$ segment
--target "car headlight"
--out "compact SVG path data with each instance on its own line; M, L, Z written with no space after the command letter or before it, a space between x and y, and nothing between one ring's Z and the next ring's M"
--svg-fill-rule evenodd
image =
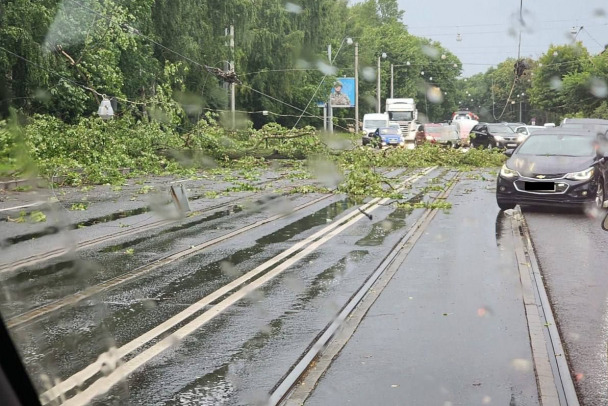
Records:
M518 177L520 176L519 172L510 169L505 165L507 164L503 164L502 169L501 167L500 175L505 178L509 178Z
M522 143L527 137L527 136L523 134L519 136L518 135L517 142Z
M569 173L564 177L567 179L572 180L576 180L581 181L590 180L593 176L595 172L595 169L596 168L592 167L588 169L583 171L571 173Z
M497 141L504 141L504 138L501 136L495 135L494 138Z

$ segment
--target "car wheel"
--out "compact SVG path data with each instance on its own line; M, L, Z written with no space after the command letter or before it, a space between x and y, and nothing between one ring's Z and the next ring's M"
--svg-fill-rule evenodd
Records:
M500 209L504 211L505 210L514 209L516 205L515 203L502 201L497 199L497 203Z
M606 200L605 198L604 179L600 178L599 177L596 193L595 201L596 207L601 208L599 209L603 208Z

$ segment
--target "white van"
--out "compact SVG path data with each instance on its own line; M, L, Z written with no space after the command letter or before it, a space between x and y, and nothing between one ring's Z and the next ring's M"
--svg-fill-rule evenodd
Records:
M363 136L362 141L363 145L367 145L370 141L373 134L377 128L384 127L389 127L389 116L385 113L375 113L371 114L365 114L363 118Z

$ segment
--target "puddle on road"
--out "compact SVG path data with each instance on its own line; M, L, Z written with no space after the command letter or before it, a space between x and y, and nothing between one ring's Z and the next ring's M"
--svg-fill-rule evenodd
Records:
M363 250L351 252L335 264L315 276L304 291L298 294L293 304L283 314L269 322L249 339L241 344L240 348L232 353L229 359L219 367L190 383L168 403L169 405L188 404L196 398L196 405L215 405L219 401L228 402L236 393L241 381L244 377L239 369L251 365L270 342L280 336L286 328L289 317L293 320L294 315L306 309L306 305L323 294L327 292L347 274L349 266L353 266L370 252ZM257 395L245 394L239 400L250 404L256 400L247 397ZM267 396L267 392L260 392L259 395ZM289 281L285 278L285 282L289 285ZM299 354L291 354L295 357Z
M378 246L382 245L389 234L406 226L406 219L413 211L409 209L397 208L385 219L374 224L368 234L364 237L356 242L355 244L359 246Z
M244 210L239 206L234 206L227 210L222 210L215 212L210 215L198 220L184 224L178 225L162 231L154 235L150 235L132 240L119 244L109 246L101 250L102 253L115 252L123 251L127 248L135 246L143 242L147 242L152 238L171 233L188 229L199 225L203 223L227 217L233 214L242 212Z
M179 298L180 302L194 301L214 290L218 283L227 283L239 276L245 271L236 270L236 266L265 251L269 245L286 241L307 230L327 223L327 219L332 219L353 206L353 201L346 199L334 203L286 226L276 232L258 239L254 245L240 250L215 262L202 266L200 254L180 262L178 272L182 275L165 285L159 286L155 290L160 291L155 298L159 303ZM109 260L74 261L66 261L39 268L29 269L6 282L5 286L24 296L20 286L25 279L29 279L27 295L30 305L26 311L32 306L70 294L101 281L99 272L103 271L105 275L104 280L114 276L126 269L132 269L137 266L134 262L138 257L130 255L119 255ZM150 246L147 252L165 252L173 243L172 239ZM62 288L52 291L44 290L43 296L37 293L41 286L57 286ZM226 263L235 269L235 273L229 274L225 272ZM94 267L95 263L104 263L104 268ZM267 258L262 258L259 262L263 262Z
M385 239L391 233L406 226L406 219L413 211L413 209L397 208L383 220L375 223L369 233L364 237L356 242L355 244L359 246L379 246L383 244ZM414 204L422 202L426 194L422 192L405 201L410 204Z
M149 212L152 209L149 207L140 207L142 208L118 212L109 215L93 218L83 222L67 225L64 227L49 226L40 231L24 234L4 239L0 245L2 247L6 247L30 240L56 234L63 230L71 230L109 222L124 218L133 216Z
M354 202L347 199L343 199L287 225L275 232L257 239L254 245L237 251L232 254L204 266L196 265L200 260L200 254L193 257L188 260L189 265L183 265L182 268L193 268L193 271L185 274L178 280L171 282L166 290L166 294L162 296L162 300L167 300L178 295L184 298L184 292L190 291L196 297L200 297L215 288L209 285L210 282L226 283L238 277L248 270L237 270L238 265L254 258L268 249L270 245L286 242L303 232L319 226L327 224L328 219L332 220L346 210L354 206ZM269 256L264 256L255 262L261 263L267 260ZM192 292L192 287L197 287L199 291Z
M41 238L45 236L57 234L63 230L72 230L110 222L150 212L154 210L153 206L147 206L135 209L122 211L103 216L96 217L82 222L67 225L63 227L49 226L40 231L28 233L4 239L0 244L0 249L26 241ZM224 216L230 214L230 210L222 210L218 213L224 213L218 217L214 218L215 213L203 219L178 226L166 232L170 232L184 229L195 226L203 222L213 220ZM279 196L271 196L257 200L253 203L262 206L277 198ZM230 209L235 213L242 211L241 206L235 205ZM203 195L190 198L188 200L195 200L204 196ZM220 207L212 207L203 210L208 211Z
M0 248L6 248L13 245L29 240L41 238L45 236L59 233L62 229L58 227L54 226L49 226L40 231L18 235L19 236L5 238L0 244Z
M501 240L506 236L505 224L507 221L507 217L504 212L502 210L498 212L495 223L495 230L496 244L499 248L502 244Z

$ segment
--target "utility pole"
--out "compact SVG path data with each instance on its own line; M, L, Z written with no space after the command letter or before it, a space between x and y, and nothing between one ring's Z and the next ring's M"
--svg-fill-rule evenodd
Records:
M382 56L378 55L377 66L377 113L381 113L381 94L380 96L381 90L381 57Z
M359 129L359 85L358 68L359 50L358 45L358 41L355 44L355 63L354 67L355 73L355 133L358 133Z
M230 85L231 101L232 130L236 129L235 98L236 100L235 89L235 84L233 81ZM230 45L231 55L230 68L231 72L235 72L235 60L234 56L235 54L234 49L235 45L234 38L234 26L230 24Z
M391 63L391 78L390 93L390 97L393 98L394 96L394 64Z
M520 98L519 109L519 121L521 124L522 120L522 101Z
M331 96L330 96L328 104L328 129L329 133L333 133L334 132L333 121L333 107L331 103Z

